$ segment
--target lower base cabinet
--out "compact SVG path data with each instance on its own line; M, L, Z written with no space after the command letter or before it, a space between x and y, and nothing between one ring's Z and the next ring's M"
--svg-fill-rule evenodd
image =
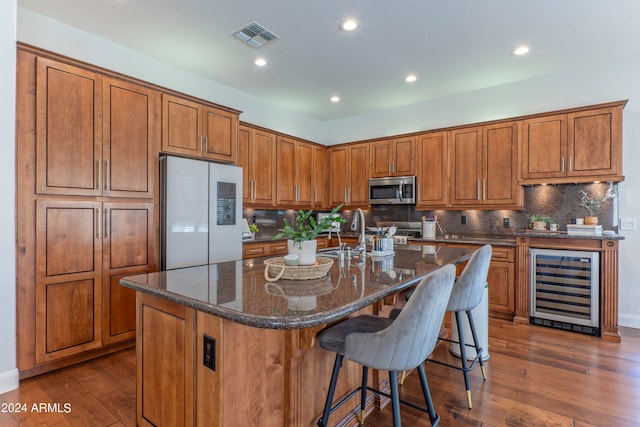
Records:
M316 426L322 412L335 355L320 348L314 337L322 327L296 330L280 330L255 328L219 318L175 303L138 293L137 298L137 425L143 426ZM361 380L361 366L345 360L336 392L336 401L358 386ZM353 425L359 413L359 400L355 398L335 411L330 418L345 425ZM385 388L387 376L373 371L370 375L370 385ZM213 344L213 363L204 364L205 337ZM369 307L356 314L373 313L374 307ZM370 400L368 410L376 403Z
M487 279L489 290L488 295L490 316L509 320L513 319L515 312L515 247L492 246L492 256ZM479 248L480 245L457 243L444 243L438 242L438 246L445 246L475 248ZM412 242L411 244L429 245L429 242Z

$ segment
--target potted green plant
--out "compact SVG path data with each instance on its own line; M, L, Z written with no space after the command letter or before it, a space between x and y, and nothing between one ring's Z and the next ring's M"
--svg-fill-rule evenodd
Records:
M552 223L555 221L550 217L545 215L537 214L531 214L533 215L528 215L530 227L535 230L545 230L547 223Z
M253 223L249 224L249 230L251 234L251 238L254 239L255 239L255 235L259 230L259 229L257 225L258 224Z
M338 223L343 223L347 220L338 214L342 206L341 204L333 209L327 217L317 222L313 214L313 210L308 211L300 210L296 215L293 223L290 223L287 218L284 218L284 225L272 239L277 239L285 237L288 239L288 252L291 254L299 254L298 265L311 265L315 263L315 258L317 243L315 239L320 233L333 227Z
M597 194L593 197L589 196L585 191L581 190L580 193L580 201L579 205L585 208L589 212L589 216L584 217L584 223L590 225L598 225L598 217L594 215L596 212L606 200L606 197L600 194Z

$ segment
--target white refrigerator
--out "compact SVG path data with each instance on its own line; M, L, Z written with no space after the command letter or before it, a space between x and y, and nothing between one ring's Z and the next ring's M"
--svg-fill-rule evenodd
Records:
M242 169L238 167L205 161L171 156L161 156L160 160L161 252L160 268L166 270L242 259Z

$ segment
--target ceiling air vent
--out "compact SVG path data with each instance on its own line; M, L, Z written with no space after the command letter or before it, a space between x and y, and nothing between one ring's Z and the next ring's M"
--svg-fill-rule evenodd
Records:
M258 48L274 40L280 39L279 37L256 22L253 22L240 29L231 34L241 41L254 48Z

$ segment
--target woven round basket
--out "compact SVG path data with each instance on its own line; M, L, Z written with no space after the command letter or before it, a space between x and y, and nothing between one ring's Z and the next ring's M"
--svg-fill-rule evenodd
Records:
M321 278L327 274L333 263L332 259L316 256L316 263L312 265L294 266L289 266L285 265L283 257L277 257L268 259L263 262L266 266L265 271L265 279L268 281L275 281L280 279L293 280L308 280Z

